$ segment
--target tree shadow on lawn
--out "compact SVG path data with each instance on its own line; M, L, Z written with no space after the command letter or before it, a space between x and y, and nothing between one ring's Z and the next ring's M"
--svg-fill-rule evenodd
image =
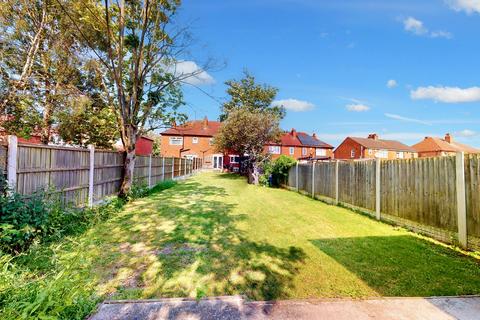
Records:
M122 216L124 228L130 226L130 230L122 230L118 236L124 247L124 253L121 264L128 263L129 256L133 249L141 243L143 247L148 248L145 253L155 258L143 267L142 284L139 288L144 288L143 296L155 297L202 296L237 294L243 294L252 299L271 300L286 296L285 291L292 286L292 280L297 271L298 264L306 257L302 249L294 247L283 248L259 241L251 241L237 225L247 218L246 214L232 212L237 205L228 202L227 194L224 188L213 186L206 186L194 181L186 181L167 191L154 196L149 202L135 206L136 211ZM139 233L130 233L138 227L138 219L143 219L144 223ZM163 230L156 228L155 224L169 223L170 227ZM128 286L121 290L129 290Z
M474 259L448 248L433 244L425 240L412 236L404 236L383 236L326 239L311 240L311 243L352 272L378 293L384 296L438 296L480 294L480 263Z

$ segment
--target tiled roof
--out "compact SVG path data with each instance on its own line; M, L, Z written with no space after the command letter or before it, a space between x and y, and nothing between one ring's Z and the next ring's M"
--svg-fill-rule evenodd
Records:
M443 139L435 137L426 137L424 140L412 146L417 152L457 152L476 153L480 153L480 149L477 149L464 144L459 143L454 141L450 142L450 143Z
M197 136L201 136L212 137L216 135L222 123L218 121L202 120L198 120L196 121L192 121L188 122L183 125L174 127L167 130L161 133L161 135L176 135Z
M285 132L281 135L280 140L280 144L284 146L310 147L316 147L323 148L332 149L334 147L320 140L319 139L304 132L296 132L296 136L291 132ZM274 145L278 145L278 143L271 143Z
M402 143L398 141L392 140L375 139L367 138L353 137L349 137L349 138L368 149L384 150L397 151L416 152L415 149Z

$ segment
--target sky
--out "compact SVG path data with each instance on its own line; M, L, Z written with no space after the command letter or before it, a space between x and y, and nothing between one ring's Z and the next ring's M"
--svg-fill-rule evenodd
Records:
M370 133L378 133L381 138L398 140L410 145L419 142L426 136L444 136L448 131L458 141L480 147L480 0L425 0L419 1L339 0L184 0L177 19L180 25L188 25L194 40L182 67L186 72L210 63L210 68L184 86L185 110L191 119L218 119L221 103L228 99L224 82L230 79L240 79L246 69L260 82L279 88L275 103L285 105L287 114L280 124L284 130L294 129L316 134L324 141L336 146L347 136L365 137Z

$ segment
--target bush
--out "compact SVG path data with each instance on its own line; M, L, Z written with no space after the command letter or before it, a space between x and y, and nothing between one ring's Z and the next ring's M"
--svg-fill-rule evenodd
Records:
M282 155L280 157L273 161L266 162L262 165L263 173L260 178L260 184L266 186L279 186L284 183L285 183L288 176L288 172L291 167L296 164L296 160L290 157Z

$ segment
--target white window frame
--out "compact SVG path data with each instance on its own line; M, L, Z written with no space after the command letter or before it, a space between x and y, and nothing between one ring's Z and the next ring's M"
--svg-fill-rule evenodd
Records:
M324 156L328 155L327 154L327 153L326 149L320 148L316 148L315 153L315 155L319 157Z
M388 157L388 150L378 150L375 155L376 158L387 159Z
M171 137L169 137L169 145L172 145L179 146L183 145L183 137L175 136Z
M199 140L199 138L197 137L192 137L192 143L194 144L198 144Z
M404 159L405 157L404 152L399 151L399 152L396 153L396 157L399 159Z
M230 163L234 164L238 164L240 159L239 159L240 157L237 155L229 155L229 157ZM238 159L238 161L235 161L235 158L238 158Z
M272 154L281 154L281 146L269 146L269 153Z
M307 152L307 148L306 147L302 147L302 156L306 156L308 151Z
M355 149L351 149L350 157L353 158L355 158L356 153Z
M295 148L293 147L289 147L289 153L290 155L294 155L295 151Z

